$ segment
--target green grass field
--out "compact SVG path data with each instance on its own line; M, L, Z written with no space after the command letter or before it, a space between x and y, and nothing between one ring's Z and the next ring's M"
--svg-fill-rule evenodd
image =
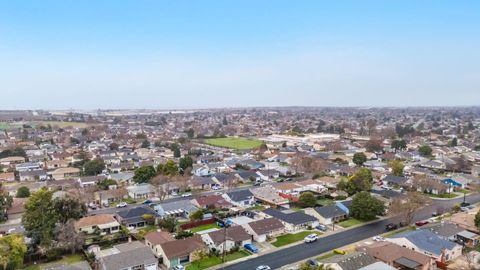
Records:
M204 269L218 265L222 263L222 261L221 257L217 256L213 256L197 261L193 262L185 268L188 270L200 270ZM244 250L239 251L228 254L224 257L226 262L236 260L250 255L251 254Z
M315 234L320 235L321 233L314 231L305 231L294 234L285 234L277 237L275 242L272 243L273 246L278 247L279 247L293 243L303 240L307 235L315 233Z
M204 142L209 145L220 147L240 150L244 150L253 149L258 147L262 145L263 142L259 140L254 139L240 138L229 137L227 138L223 138L205 139Z
M220 227L215 223L211 223L213 224L200 225L202 226L195 227L191 229L191 232L194 233L206 230L215 229L219 229Z
M354 218L350 218L346 220L338 223L341 227L346 228L350 227L364 223L366 222L362 221L361 221Z

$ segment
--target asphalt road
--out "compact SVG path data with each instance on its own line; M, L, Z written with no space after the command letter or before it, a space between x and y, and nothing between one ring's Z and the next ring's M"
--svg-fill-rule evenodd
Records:
M394 217L341 232L324 237L313 243L307 244L301 244L261 256L239 263L223 267L227 270L243 270L250 269L254 270L258 265L267 265L274 269L287 265L295 263L350 244L381 234L385 232L385 226L391 222L396 223L400 223L400 218ZM433 211L440 207L446 210L450 209L454 204L463 202L463 197L457 199L444 201L436 200L432 201L431 205L425 207L418 211L414 217L414 221L424 220L430 218ZM480 202L480 194L476 194L467 197L466 201L473 204Z

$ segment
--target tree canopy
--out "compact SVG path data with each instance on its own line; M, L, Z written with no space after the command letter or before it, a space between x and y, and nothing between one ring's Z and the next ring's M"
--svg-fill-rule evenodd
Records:
M25 204L25 212L22 218L22 222L25 229L25 236L32 238L32 244L48 247L50 246L51 242L54 238L54 231L57 220L57 215L52 198L53 192L46 189L47 188L43 188L31 195Z
M373 178L372 174L370 170L366 168L362 168L356 172L353 176L349 178L347 182L344 182L344 186L342 186L338 187L344 190L351 195L352 195L358 192L364 191L368 191L372 188L373 182Z
M13 200L13 199L0 185L0 222L2 222L6 221L7 217L6 211L11 207Z
M30 196L30 192L29 188L25 186L22 186L18 188L16 195L17 198L26 198Z
M367 160L367 158L365 154L363 153L355 153L353 157L353 163L354 163L358 166L362 166Z
M403 150L407 148L407 146L406 141L402 139L403 140L393 140L391 144L392 148L394 148L396 150Z
M104 160L100 158L97 158L90 161L87 161L84 165L84 174L90 176L92 176L100 174L105 169L105 165Z
M351 208L351 216L357 219L367 221L375 219L375 216L383 214L385 210L385 206L381 201L374 197L368 192L364 191L356 194L353 198Z
M301 194L297 203L299 206L304 208L307 207L314 207L316 204L316 199L312 192L305 192Z
M179 167L182 171L182 172L186 170L188 168L193 166L193 160L191 156L187 155L182 158L180 158L179 163Z
M418 152L424 157L430 157L432 154L432 148L430 146L426 145L423 145L418 148Z
M168 160L166 163L162 164L162 163L157 166L157 170L158 174L170 176L173 176L178 175L179 171L177 164L172 160Z
M391 160L388 164L392 171L392 174L396 176L403 176L404 166L403 162L399 160Z
M27 247L23 240L23 236L16 234L11 235L7 235L0 238L0 265L2 269L21 269L23 265L24 255L27 251Z
M138 168L135 170L133 180L137 183L145 183L149 182L151 178L153 178L156 174L156 172L153 166L143 166L139 168Z

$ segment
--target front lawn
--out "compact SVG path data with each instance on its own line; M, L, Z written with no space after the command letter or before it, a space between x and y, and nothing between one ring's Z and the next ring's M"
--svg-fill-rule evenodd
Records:
M216 223L212 223L212 224L201 225L193 228L189 230L193 233L196 233L201 231L213 229L218 228L218 229L220 228Z
M222 264L222 257L220 256L211 256L198 261L193 262L185 268L188 270L200 270L215 266L215 265ZM226 255L225 258L225 262L236 260L250 255L251 254L244 250L239 250L241 251L234 252Z
M457 193L446 193L444 194L439 194L441 195L433 194L429 194L430 197L434 198L449 199L459 197L459 194Z
M323 206L335 204L335 201L331 199L326 198L322 198L317 200L317 204L319 204Z
M220 138L208 139L204 140L205 143L209 145L225 148L235 149L238 150L247 150L257 148L261 146L263 142L259 140L254 139L240 138L230 137L226 137L228 138Z
M350 227L364 223L366 222L354 218L350 218L346 220L338 223L338 225L344 228L346 228Z
M314 231L304 231L294 234L285 234L277 237L275 242L272 243L273 246L278 247L279 247L293 243L303 240L307 235L314 234L320 235L321 233Z

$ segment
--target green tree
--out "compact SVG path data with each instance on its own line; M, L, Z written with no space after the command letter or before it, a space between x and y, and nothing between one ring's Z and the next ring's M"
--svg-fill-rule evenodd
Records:
M399 160L391 160L388 164L389 166L392 170L393 175L398 176L403 176L404 166L403 162Z
M187 136L189 139L193 139L194 137L194 132L193 128L191 128L186 131Z
M366 150L369 152L379 152L383 150L382 141L378 139L370 139L366 144Z
M46 189L47 188L43 188L31 195L25 204L25 211L22 218L22 222L24 227L26 236L32 239L32 244L35 246L50 247L53 239L54 239L54 231L58 218L52 198L53 192Z
M353 162L358 166L362 166L367 160L367 158L365 154L363 153L355 153L353 157Z
M25 150L20 147L17 147L13 149L7 149L0 152L0 158L2 158L14 156L21 156L26 158L27 156Z
M301 194L297 203L300 207L304 208L309 207L314 207L316 204L316 199L312 192L305 192Z
M23 236L15 234L11 235L4 236L0 238L0 263L1 269L22 269L24 256L27 250L27 247L23 240Z
M150 147L150 142L146 139L144 140L143 141L141 145L141 148L146 148Z
M228 122L226 116L224 116L222 123L224 125L228 125Z
M179 168L183 171L181 172L186 171L184 170L190 167L191 169L193 165L193 160L191 156L187 155L182 158L180 158L179 163Z
M162 164L162 163L157 166L157 172L162 175L173 176L178 175L179 170L177 165L173 160L169 160L164 164Z
M147 139L147 138L146 134L142 133L139 133L135 135L136 139L143 140Z
M11 207L13 200L13 198L0 186L0 222L5 222L7 219L7 213L6 215L7 209L8 209Z
M395 150L403 150L407 148L407 146L406 141L402 139L403 140L394 140L391 145Z
M16 195L17 198L26 198L30 196L30 192L29 188L25 186L20 186L22 187L18 188Z
M451 148L452 147L456 147L458 144L458 140L456 137L452 139L450 143Z
M351 208L351 216L357 219L365 221L373 220L376 216L384 213L385 207L383 203L379 200L374 197L368 192L364 191L356 194L353 198Z
M143 166L135 170L133 180L137 183L145 183L149 182L151 178L153 178L156 174L156 172L153 166Z
M174 152L174 156L175 158L179 158L181 156L181 152L179 148L176 148L172 151Z
M426 145L423 145L418 148L418 152L424 157L430 157L432 154L432 148L430 146Z
M159 221L159 225L160 227L165 229L170 232L174 232L175 228L177 224L176 218L172 217L166 217L168 218L164 218Z
M198 209L198 210L190 214L189 218L193 221L197 220L201 220L203 218L203 214L204 214L202 209Z
M79 200L75 198L66 196L68 197L61 197L54 200L54 211L56 212L58 221L62 224L65 224L69 219L77 220L82 217L86 215L87 211L86 205Z
M348 192L350 196L358 192L364 191L368 191L372 188L373 182L373 178L372 174L370 170L366 168L361 168L360 170L351 177L347 183L346 188L347 194Z
M84 168L84 174L90 176L97 175L101 173L105 169L105 165L104 160L100 158L95 158L97 159L94 159L85 163Z

